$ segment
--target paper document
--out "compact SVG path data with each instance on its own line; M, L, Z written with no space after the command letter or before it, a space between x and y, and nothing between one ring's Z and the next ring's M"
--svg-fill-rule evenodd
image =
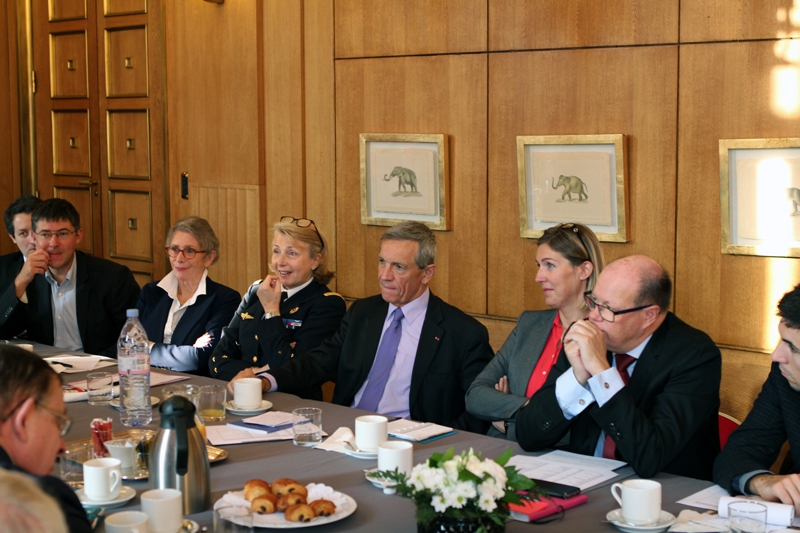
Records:
M44 358L53 368L58 373L66 373L64 374L85 372L110 366L113 366L117 364L116 360L101 356L94 355L80 356L63 355L59 356L55 356Z
M556 450L540 456L540 458L551 461L556 461L566 463L575 466L584 466L594 468L598 468L610 470L615 470L628 464L618 460L600 457L589 456L560 450Z
M717 511L720 497L729 496L727 491L718 485L714 485L708 488L691 495L677 502L679 504L692 507Z
M388 434L395 438L417 442L421 442L441 436L447 435L453 433L453 429L451 428L431 423L417 422L404 419L398 419L388 423Z
M292 413L276 411L271 411L260 415L242 419L243 423L257 426L278 427L293 423L293 417Z
M239 427L227 425L218 425L216 426L206 426L206 431L208 440L212 445L221 446L244 443L285 440L289 440L293 438L293 430L290 428L271 433Z
M547 460L544 456L538 457L517 455L512 457L506 465L516 466L520 473L528 477L548 481L579 487L583 491L619 475L612 470L580 465L570 465L564 462Z

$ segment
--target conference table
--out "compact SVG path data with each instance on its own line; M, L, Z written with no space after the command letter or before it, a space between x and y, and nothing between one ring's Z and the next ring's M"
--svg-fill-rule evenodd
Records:
M413 502L397 495L387 495L365 479L364 469L376 468L378 461L358 459L338 452L299 447L287 440L224 446L229 457L210 466L212 503L229 491L240 490L248 479L259 478L269 481L281 477L292 477L304 483L323 483L354 498L358 506L356 512L340 521L315 526L314 531L320 533L340 531L369 532L416 532ZM506 532L555 531L566 532L617 531L612 524L604 523L606 514L619 506L610 493L610 484L635 475L629 466L617 470L617 477L588 490L588 503L566 511L563 518L544 524L533 525L512 520L507 523ZM414 464L425 461L432 453L454 447L457 453L471 448L489 458L497 457L510 447L517 454L526 454L517 443L459 430L455 435L427 443L414 445ZM323 410L322 428L329 434L343 426L354 429L356 417L369 413L360 410L328 403L302 399L289 393L265 393L264 398L274 404L271 410L289 412L298 407L317 407ZM67 413L75 419L71 429L65 438L67 442L91 437L90 422L95 418L112 418L115 433L126 429L119 421L119 412L111 406L92 406L84 401L67 404ZM674 502L712 485L711 482L660 473L655 479L662 484L662 508L676 516L684 507ZM106 510L106 514L127 510L138 510L140 494L149 489L148 481L125 481L138 495L122 507ZM211 509L188 517L212 532L212 513ZM212 378L193 376L186 383L201 385L222 383ZM66 353L53 347L36 345L36 352L44 356ZM85 379L85 373L61 374L64 383ZM158 430L159 414L157 405L153 413L153 421L144 428ZM153 387L150 394L162 398L161 387ZM229 413L224 423L243 418ZM160 373L179 374L167 370L153 369ZM107 367L112 373L116 367ZM104 531L101 525L96 531Z

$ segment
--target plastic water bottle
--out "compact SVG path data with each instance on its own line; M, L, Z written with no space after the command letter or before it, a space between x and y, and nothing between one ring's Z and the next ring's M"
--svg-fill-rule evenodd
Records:
M121 332L118 342L117 351L120 380L120 418L122 425L130 427L142 426L150 423L152 419L152 409L150 399L150 368L149 345L147 335L138 318L138 309L130 309L126 311L127 320Z

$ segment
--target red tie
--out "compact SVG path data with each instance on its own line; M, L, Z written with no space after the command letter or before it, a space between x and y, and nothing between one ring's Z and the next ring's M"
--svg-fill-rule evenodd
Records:
M624 384L627 386L629 382L630 378L627 368L637 359L627 354L616 354L616 367ZM603 457L613 459L615 458L616 444L609 434L606 434L603 450Z

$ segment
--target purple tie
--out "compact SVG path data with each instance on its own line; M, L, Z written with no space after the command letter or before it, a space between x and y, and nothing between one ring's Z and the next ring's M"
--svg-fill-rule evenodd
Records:
M376 412L380 400L382 396L393 364L396 356L402 330L401 321L404 316L401 309L397 308L393 313L392 322L386 330L378 348L376 357L368 377L368 383L356 408Z

